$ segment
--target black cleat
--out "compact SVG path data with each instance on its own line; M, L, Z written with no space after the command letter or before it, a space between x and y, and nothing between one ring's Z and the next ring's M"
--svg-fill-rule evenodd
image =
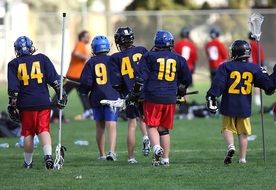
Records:
M54 163L53 159L51 155L46 155L44 158L45 165L46 169L53 169L54 165Z
M227 152L227 153L224 160L224 164L227 165L232 163L232 159L235 152L235 149L229 149Z
M32 162L29 164L28 164L24 161L23 167L26 169L31 169L33 165L32 166Z

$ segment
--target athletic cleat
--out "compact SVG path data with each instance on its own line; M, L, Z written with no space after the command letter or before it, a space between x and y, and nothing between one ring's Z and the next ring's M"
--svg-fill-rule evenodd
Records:
M232 159L235 152L235 148L234 145L230 145L228 148L224 161L224 164L228 165L228 164L232 163Z
M150 152L150 140L147 138L146 137L143 141L143 150L142 151L144 156L148 156Z
M53 159L51 155L46 155L44 158L45 165L46 169L53 169L54 165L54 163Z
M164 152L163 148L162 147L158 147L160 148L156 149L153 156L154 156L152 163L153 166L159 166L161 161L161 158Z
M101 161L107 160L106 157L107 156L100 156L99 155L98 160L103 160Z
M161 158L160 165L167 167L169 166L169 162L167 161L165 161L162 159Z
M116 161L117 160L117 156L116 153L110 151L107 155L106 158L106 160L111 161Z
M26 169L31 169L33 165L32 166L32 162L29 164L28 164L24 161L23 167Z
M132 159L128 159L128 163L131 164L137 164L139 162L134 158L130 158Z
M241 164L246 164L248 162L244 159L240 159L238 163Z

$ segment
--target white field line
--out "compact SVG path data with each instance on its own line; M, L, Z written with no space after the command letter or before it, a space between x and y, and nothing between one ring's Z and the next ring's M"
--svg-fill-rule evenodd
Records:
M194 153L199 152L212 152L210 153L219 152L224 152L227 150L225 149L183 149L179 150L181 149L176 150L178 149L174 149L169 152L174 153L189 153L196 152ZM251 152L261 152L262 150L262 148L249 148L248 151ZM116 151L117 154L123 154L127 153L127 151ZM272 151L276 151L276 146L275 148L270 148L266 150ZM79 153L74 152L70 152L71 155L79 155ZM93 153L98 154L98 152L94 152L94 151L92 152L87 152L89 153ZM141 152L138 150L134 151L137 152Z

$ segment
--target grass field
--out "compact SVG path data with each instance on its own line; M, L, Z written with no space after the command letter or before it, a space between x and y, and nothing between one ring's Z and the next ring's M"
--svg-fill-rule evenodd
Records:
M225 145L220 133L221 118L185 120L175 120L175 129L171 132L172 142L171 162L170 167L151 167L151 158L143 157L141 151L141 134L137 128L137 140L136 155L139 162L136 166L127 164L126 141L126 122L119 121L118 126L118 141L117 145L118 157L118 162L97 161L97 149L95 139L95 124L91 121L83 121L79 122L73 121L73 116L81 112L80 103L74 91L69 97L69 103L65 111L71 122L63 125L63 144L69 149L66 153L64 169L57 171L46 171L43 167L42 157L43 156L41 148L35 150L34 157L34 168L30 170L24 170L22 167L23 158L22 153L22 149L15 148L14 145L17 139L13 138L8 139L4 138L0 139L0 143L8 142L11 148L5 149L0 149L0 189L22 189L26 190L33 189L137 189L159 189L238 189L275 189L276 185L275 177L276 169L276 141L275 139L276 129L271 116L265 115L265 124L267 148L267 161L265 165L262 159L262 148L261 131L258 110L254 107L254 113L252 117L253 133L257 135L257 139L249 143L248 159L248 164L244 165L237 164L238 155L236 153L234 163L229 166L223 166L223 159L225 151ZM202 83L193 87L200 90L200 94L192 97L198 101L204 102L204 97L209 84ZM0 97L0 108L4 111L7 100L5 89L5 85L1 84ZM89 140L89 146L80 146L74 145L74 141L78 139ZM54 143L54 150L57 140L57 125L52 125L52 135ZM270 105L276 95L269 97L265 97L265 104ZM83 176L80 180L77 176Z

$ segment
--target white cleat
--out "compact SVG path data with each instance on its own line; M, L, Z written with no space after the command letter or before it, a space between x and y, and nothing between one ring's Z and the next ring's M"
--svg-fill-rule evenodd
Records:
M239 162L237 163L242 164L246 164L247 163L246 159L239 159Z
M128 163L131 164L137 164L139 162L134 158L130 158L132 159L128 159Z
M149 138L145 138L143 141L143 150L142 151L144 156L148 156L150 153L150 142Z
M163 156L164 151L162 147L157 148L154 152L154 156L153 154L154 157L152 163L153 166L159 166L161 161L161 157Z
M111 161L116 161L117 160L117 156L116 153L110 151L107 155L106 158L106 160Z

